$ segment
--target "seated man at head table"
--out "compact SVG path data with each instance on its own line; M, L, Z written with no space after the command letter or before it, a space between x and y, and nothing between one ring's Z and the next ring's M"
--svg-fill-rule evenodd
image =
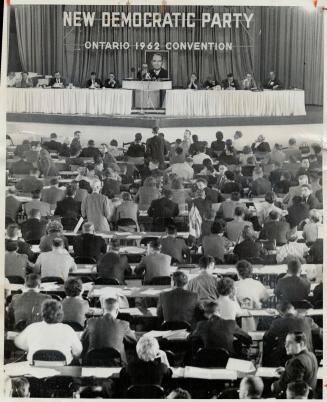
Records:
M166 229L167 236L160 239L161 247L161 252L168 255L172 257L173 262L183 263L189 254L189 250L186 244L184 239L177 237L177 229L175 225L169 225Z
M209 90L221 90L221 86L218 80L216 80L213 76L209 76L206 81L205 81L203 85L204 89Z
M77 323L84 328L86 318L86 314L89 310L89 303L87 300L83 299L81 295L83 291L83 284L80 278L70 277L65 282L64 287L66 296L62 303L64 317L63 315L63 322L72 322Z
M100 277L104 279L117 279L120 285L125 284L125 276L129 276L132 274L132 270L128 262L128 259L126 255L120 255L120 240L113 238L110 243L109 251L103 255L100 255L97 266L97 272Z
M32 209L28 215L28 219L20 224L23 239L27 242L32 243L39 244L40 240L46 233L46 229L47 221L42 219L41 220L41 215L40 210L36 209Z
M40 171L36 168L32 167L29 172L28 176L23 178L18 182L15 184L16 189L24 193L32 193L32 192L37 190L41 191L43 187L43 181L39 179L40 173Z
M286 391L286 398L289 399L293 399L300 400L304 399L305 400L309 399L308 396L309 396L310 388L306 382L304 381L296 381L288 383Z
M83 223L82 230L82 234L77 236L73 236L73 243L74 255L80 257L88 257L93 258L97 262L101 255L105 254L107 250L107 246L105 240L100 236L96 235L93 223L88 221Z
M15 86L17 88L29 88L33 87L33 82L30 77L29 79L28 73L27 71L23 71L21 74L21 76L20 80L16 81Z
M173 274L174 287L171 291L160 293L157 308L157 314L160 322L165 322L184 321L190 324L194 323L202 310L202 306L200 303L197 293L185 289L188 281L187 275L181 271L176 270Z
M33 209L38 209L40 212L42 217L46 217L51 215L51 207L49 203L41 201L41 192L40 190L36 190L32 192L32 201L30 201L24 204L24 208L27 215L29 215L30 211Z
M171 272L171 257L165 254L161 254L161 247L159 239L155 239L150 242L148 246L148 251L146 256L142 258L141 262L137 265L134 271L136 275L144 275L144 284L149 284L152 278L163 276L170 276Z
M225 319L221 317L218 304L216 301L206 302L204 306L204 316L207 318L197 323L195 329L190 335L190 339L193 345L194 352L196 352L197 346L201 346L207 349L215 349L222 348L228 351L232 357L240 357L240 348L234 340L236 337L240 344L250 345L252 341L251 337L237 325L235 319Z
M286 301L278 303L277 308L279 312L280 316L273 321L269 329L265 332L263 340L263 366L276 366L286 362L287 358L285 350L285 341L286 337L289 332L302 332L305 334L307 341L307 350L314 353L314 349L312 339L312 334L322 339L322 329L315 323L311 317L302 315L296 310L292 304Z
M65 88L66 86L66 81L65 79L61 77L61 75L59 71L55 72L54 73L53 78L50 79L49 82L48 86L52 88Z
M242 82L242 89L245 90L253 90L257 89L257 86L255 81L253 77L250 73L247 73L243 81Z
M154 52L150 61L151 67L150 71L149 72L150 75L152 80L168 79L168 70L166 70L163 66L163 58L162 54Z
M18 215L18 214L22 209L22 203L16 197L16 189L14 188L9 188L6 195L5 204L5 217L10 219L7 220L14 222L17 221Z
M18 248L17 252L20 254L26 254L28 257L29 261L34 262L35 260L35 255L31 249L31 245L24 241L21 230L18 224L14 223L9 225L8 226L6 230L5 244L13 242L17 242Z
M113 72L110 72L108 77L109 78L104 81L104 86L105 88L109 88L113 89L120 88L121 86L121 85L117 78Z
M8 315L9 321L13 323L14 327L18 324L24 322L24 327L34 322L42 321L41 312L41 307L44 300L51 299L51 296L44 294L39 292L41 283L41 279L39 275L32 273L25 276L25 287L23 293L13 295L10 305L8 307Z
M48 188L43 188L41 191L41 200L46 203L50 204L50 206L51 210L55 210L57 205L57 202L63 200L65 196L65 191L59 188L59 181L57 177L54 177L50 179L50 187Z
M287 243L291 232L290 224L280 216L277 211L272 210L269 214L269 218L264 224L259 237L266 240L275 241L277 246L281 246Z
M198 79L198 77L196 73L194 71L191 75L189 82L187 84L187 89L198 90L202 89L202 85Z
M82 352L82 345L76 332L68 325L62 323L63 316L63 312L61 303L55 300L45 300L42 305L41 310L41 315L42 321L31 324L15 337L14 342L17 348L21 349L27 352L27 360L31 365L33 362L33 357L34 353L40 350L56 350L65 356L67 365L71 364L74 358L78 358Z
M33 165L29 162L26 159L25 153L18 158L21 158L17 161L13 162L9 170L11 175L28 175L33 167Z
M318 365L316 357L313 353L308 351L306 335L302 332L289 332L286 337L285 344L286 354L291 358L286 362L285 367L280 367L276 370L280 377L277 381L272 384L271 389L276 396L282 395L286 392L287 386L290 382L299 381L305 381L311 389L315 391L317 380Z
M189 281L187 285L187 289L192 292L197 293L201 302L210 301L216 301L219 295L217 288L218 281L216 277L211 274L215 266L215 261L213 257L205 255L200 257L199 261L200 273L194 278Z
M63 280L67 280L69 273L76 271L77 267L73 259L68 252L64 247L64 241L60 238L55 238L52 243L52 250L50 251L41 253L38 257L34 267L34 272L41 274L41 278L48 277L59 277L63 279Z
M117 319L119 311L119 302L115 299L109 298L104 301L104 313L102 317L88 319L86 327L82 335L81 339L83 346L83 359L87 365L87 354L93 350L105 348L111 348L116 350L120 355L123 362L126 363L126 357L124 341L131 343L136 343L136 337L134 331L130 330L129 322Z
M241 89L238 81L234 78L233 73L228 73L227 76L227 78L222 81L222 86L224 90L237 90Z
M96 72L91 72L90 77L91 78L87 80L86 84L86 88L95 89L104 87L103 86L101 80L98 78Z
M275 288L274 292L277 298L282 301L287 301L291 303L296 302L303 300L309 300L310 286L309 280L305 277L301 277L301 263L299 259L290 256L287 265L287 274L278 280Z
M260 378L262 377L252 376L251 375L243 378L240 383L239 394L239 399L261 399L264 388L264 384L262 379Z
M11 242L6 244L5 253L5 277L14 276L18 276L24 278L28 268L34 264L29 263L28 258L26 254L20 254L16 251L18 251L18 242Z
M269 73L269 77L264 81L263 86L264 89L277 90L278 90L282 89L282 85L278 78L277 79L276 74L274 71L270 71Z

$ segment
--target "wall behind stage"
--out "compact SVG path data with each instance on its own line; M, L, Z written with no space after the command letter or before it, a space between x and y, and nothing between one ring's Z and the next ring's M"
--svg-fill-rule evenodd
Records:
M173 142L178 138L183 138L184 129L189 128L193 134L198 134L200 140L208 141L209 145L214 140L216 131L221 130L224 134L225 139L232 138L236 130L241 130L246 141L251 145L255 140L259 134L263 134L271 145L278 143L287 146L289 138L296 138L298 144L305 142L312 142L321 143L323 136L323 126L319 124L311 125L246 126L210 127L191 127L165 128L159 131L164 132L165 137L168 141ZM18 144L22 143L23 139L38 140L42 137L48 137L52 132L56 132L59 137L62 141L66 138L72 139L74 130L81 130L81 143L86 146L88 140L93 139L98 146L103 142L109 143L112 139L116 139L120 146L134 139L134 134L138 132L142 133L144 141L151 136L151 129L123 127L115 127L70 125L31 123L23 123L7 122L7 133L12 137L14 144Z
M107 78L110 71L114 71L120 80L131 75L131 68L139 68L144 59L144 52L133 47L128 50L89 50L82 46L86 41L125 42L135 43L137 41L152 42L157 40L162 48L167 42L208 42L233 42L233 51L170 51L170 71L174 87L185 87L192 71L197 72L201 80L205 80L211 74L221 81L231 70L238 79L243 79L247 72L252 72L257 82L262 82L270 70L274 70L286 88L294 87L304 89L306 93L306 104L323 105L323 13L317 10L309 11L301 7L252 7L167 6L164 12L195 12L198 17L204 12L254 12L254 21L249 30L232 28L170 28L102 28L100 24L89 27L72 28L63 26L63 11L95 11L98 16L104 11L158 12L163 10L157 6L100 6L92 5L84 6L26 5L10 7L10 12L14 14L14 28L10 28L12 40L9 53L18 54L22 69L43 74L51 74L56 70L60 70L66 79L78 86L84 86L91 71L96 71L102 79ZM18 66L17 59L11 55L9 59L9 71L17 71Z

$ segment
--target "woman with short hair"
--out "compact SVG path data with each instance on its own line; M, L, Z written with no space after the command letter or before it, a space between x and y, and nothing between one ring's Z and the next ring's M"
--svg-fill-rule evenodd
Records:
M64 287L66 296L62 303L63 313L64 315L63 320L77 323L83 327L85 323L86 318L86 314L89 309L89 305L88 301L83 299L81 295L83 290L83 285L81 279L72 277L71 277L66 280Z
M49 221L46 227L46 235L42 236L40 240L40 245L39 245L41 253L42 252L46 252L51 251L52 247L53 240L56 238L60 238L63 240L65 249L68 250L69 245L68 240L63 234L63 225L57 220L52 220L54 221Z

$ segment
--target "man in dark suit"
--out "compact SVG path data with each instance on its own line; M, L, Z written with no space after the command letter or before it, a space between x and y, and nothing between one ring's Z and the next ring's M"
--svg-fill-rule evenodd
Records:
M146 154L152 162L159 162L159 169L164 169L165 167L164 159L167 152L166 146L164 140L160 137L158 135L159 127L154 127L152 131L153 136L146 141Z
M131 275L132 271L130 266L126 255L119 255L120 243L119 239L112 239L110 246L110 251L102 256L99 261L97 265L97 270L98 274L101 278L108 279L117 279L120 284L125 284L125 275Z
M272 72L269 72L269 78L264 81L263 86L264 89L277 90L282 89L282 87L281 83L277 77L276 78L276 74L274 71L270 71Z
M152 67L149 72L152 80L168 79L168 71L162 67L163 63L163 58L162 54L158 53L153 53L152 58L150 62Z
M109 78L105 80L104 84L105 88L112 88L110 89L120 88L120 83L115 76L115 74L114 73L110 73L109 76Z
M108 298L104 303L104 315L100 318L91 318L87 321L87 325L82 335L83 352L84 358L89 351L104 348L112 348L119 352L123 361L126 363L126 355L124 345L124 340L132 343L136 342L135 332L131 330L128 322L117 319L117 316L119 312L119 304L117 299Z
M164 224L168 222L179 214L179 209L178 204L172 201L172 190L163 190L163 197L159 199L152 201L150 206L148 210L148 215L153 218L153 228L155 231L157 222L159 225Z
M97 88L102 88L103 85L102 84L101 80L96 76L96 72L91 72L90 76L90 80L89 78L86 83L86 88L94 89Z
M9 321L13 323L14 326L21 322L25 321L26 326L34 322L42 321L41 310L41 306L44 300L51 299L51 296L39 293L40 284L41 284L40 276L36 274L32 273L27 275L25 281L25 285L26 291L20 294L13 295L12 300L8 308L8 315Z
M288 274L278 280L274 292L276 296L279 300L286 301L290 302L290 303L302 300L308 300L310 291L310 283L308 279L301 276L301 261L297 258L290 258L287 265L288 266L287 273Z
M48 188L43 188L41 192L41 201L45 202L50 204L51 208L51 211L55 209L57 205L57 202L63 200L65 196L65 191L59 188L59 182L57 177L54 177L50 179L50 187Z
M55 152L60 153L62 149L62 144L56 139L58 138L56 133L51 133L50 136L50 141L47 141L43 143L48 152Z
M284 346L286 337L289 332L302 332L306 335L307 343L307 347L310 352L313 352L312 333L316 333L318 337L322 338L322 329L315 323L311 317L299 315L290 302L282 302L278 304L279 317L273 321L270 327L265 333L263 340L264 344L263 357L263 366L267 365L272 366L278 366L285 363L287 359Z
M305 184L301 186L301 192L303 199L304 204L308 206L309 210L314 209L321 209L322 207L322 205L318 200L312 193L312 189L310 185L309 184Z
M83 233L81 235L73 237L73 247L75 256L83 257L87 257L94 258L97 262L101 255L106 253L106 244L104 239L100 236L95 235L94 232L95 232L93 222L85 222L82 229Z
M21 230L23 239L27 242L39 242L42 236L46 235L46 229L47 221L41 219L41 215L40 211L36 209L32 209L29 213L27 220L21 223Z
M276 396L277 396L285 392L288 384L295 381L305 381L314 391L316 387L318 366L317 360L314 354L307 349L307 340L305 334L302 332L291 332L286 335L285 347L287 355L291 356L284 367L277 368L277 373L280 374L280 379L272 384L272 390Z
M55 72L53 78L50 79L49 83L49 87L54 88L65 88L66 86L66 81L63 77L62 79L60 72Z
M79 156L85 158L92 158L95 160L96 160L102 157L102 155L100 151L96 146L95 148L95 144L94 140L89 140L88 142L88 146L85 148L83 148Z
M23 178L18 182L16 184L16 189L25 193L31 193L38 190L39 190L40 192L43 187L43 181L39 179L40 171L36 168L32 167L30 170L29 175Z
M164 321L168 322L177 321L185 321L189 323L193 323L196 317L196 313L200 310L201 305L197 294L188 290L184 289L188 281L187 275L181 271L177 271L173 273L174 289L168 292L162 292L159 296L157 311L158 318L160 322Z
M180 263L185 262L185 259L189 253L189 250L186 244L184 239L180 238L177 238L177 230L175 225L169 225L166 230L167 232L167 237L165 237L160 240L162 253L166 254L171 256L175 261Z
M19 225L15 223L9 225L6 230L6 235L5 244L12 242L17 242L18 247L17 252L19 254L26 254L28 257L29 261L34 262L36 260L34 252L31 250L31 246L22 239L22 234Z
M222 86L224 90L237 90L241 89L239 84L237 80L235 79L234 78L233 73L229 73L228 75L227 73L227 78L222 81Z
M11 219L12 221L16 221L18 213L21 209L21 207L22 203L15 197L16 193L15 189L12 188L8 190L8 193L5 202L5 215L6 219L7 217Z
M265 138L263 135L259 135L257 139L251 146L253 152L256 153L266 153L271 152L271 149L269 144L266 140L265 142Z
M69 230L73 230L76 225L81 214L81 202L75 200L74 198L76 194L76 184L71 184L66 187L66 197L61 201L57 201L57 206L55 210L54 215L58 215L62 217L62 222L64 229Z
M278 247L279 246L288 243L288 235L290 231L290 226L288 222L279 220L280 217L277 211L271 211L269 214L269 220L265 222L263 228L260 233L260 239L275 240Z
M234 337L238 339L243 344L250 345L252 341L251 337L236 324L237 321L221 319L219 315L219 310L217 302L213 301L214 302L209 302L205 305L204 314L209 319L198 322L195 329L191 335L191 341L199 345L199 341L206 349L213 349L222 348L227 350L231 356L237 357L238 355L235 349Z

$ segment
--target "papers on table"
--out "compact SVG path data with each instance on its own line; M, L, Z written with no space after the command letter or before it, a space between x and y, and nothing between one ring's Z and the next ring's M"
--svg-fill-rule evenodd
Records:
M256 372L256 376L262 377L273 378L278 378L279 376L279 375L276 370L276 368L268 367L259 367Z
M145 290L140 292L140 295L147 296L154 296L158 295L162 292L161 288L160 290L151 288L149 288Z
M308 309L305 314L308 316L312 316L323 315L323 309Z
M253 331L251 332L252 331L248 332L249 336L251 336L251 337L253 341L260 341L262 340L265 333L265 331Z
M256 370L256 369L252 362L250 361L232 358L229 358L226 367L227 370L237 371L237 376L240 377L250 374L254 374Z
M123 295L123 291L121 288L115 287L105 286L107 287L95 288L93 289L92 294L97 297L116 298Z
M251 310L245 309L241 309L240 317L272 317L278 315L278 311L275 309L255 309Z
M154 337L156 338L161 337L168 340L186 340L189 335L189 334L186 329L182 329L180 330L176 330L160 331L156 331L154 330L147 333L145 334L148 336Z
M83 291L89 291L93 288L94 284L93 282L86 282L84 283L83 284Z
M24 361L24 362L15 363L11 363L4 366L4 369L7 375L12 377L17 376L19 376L30 375L39 379L54 376L60 374L60 372L52 368L47 368L31 366L28 361Z
M212 380L237 380L237 375L236 371L225 369L210 369L188 366L184 368L172 368L174 378L182 377L187 378L205 379Z
M24 289L24 284L11 284L10 282L9 287L11 291L18 291Z
M131 246L128 246L124 247L120 247L119 251L120 253L133 254L143 254L145 253L145 249L140 247Z
M157 315L157 308L155 307L151 307L147 309L150 315L154 317L158 316Z
M40 290L46 291L50 291L55 290L59 288L60 288L60 284L59 286L56 282L45 282L41 284Z
M99 378L107 378L113 375L113 374L117 374L121 371L121 367L82 367L82 377L91 377L91 376Z
M120 311L121 313L125 313L129 314L133 316L143 316L143 313L141 312L139 308L127 308L125 309L121 309Z
M18 332L12 331L7 331L6 335L6 339L9 340L13 340L18 334Z

